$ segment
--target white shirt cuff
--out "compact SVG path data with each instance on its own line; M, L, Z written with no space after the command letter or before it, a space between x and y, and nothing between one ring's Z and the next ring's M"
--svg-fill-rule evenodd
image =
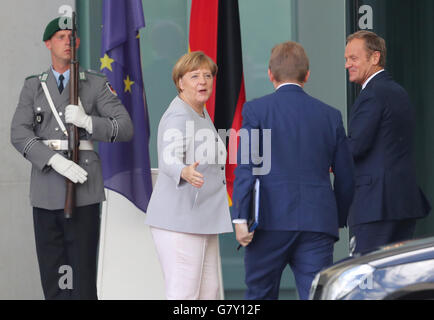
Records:
M245 219L233 219L232 223L236 224L247 223L247 220Z

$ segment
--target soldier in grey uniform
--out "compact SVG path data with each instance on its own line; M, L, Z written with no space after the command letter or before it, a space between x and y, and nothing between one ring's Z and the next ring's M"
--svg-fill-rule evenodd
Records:
M71 50L70 45L70 28L62 29L57 17L47 25L43 37L46 47L50 50L52 65L48 70L38 75L28 77L25 81L11 125L11 141L15 148L32 164L30 190L30 197L33 213L36 247L43 290L46 299L97 299L96 285L97 255L100 221L100 203L105 200L101 164L98 154L93 150L93 141L115 142L131 140L133 133L133 126L127 111L111 88L104 75L96 72L79 70L79 105L69 105L69 74ZM79 163L77 164L67 159L67 137L65 131L65 123L71 123L79 128ZM66 177L76 184L76 209L71 219L65 219L64 210L66 187Z

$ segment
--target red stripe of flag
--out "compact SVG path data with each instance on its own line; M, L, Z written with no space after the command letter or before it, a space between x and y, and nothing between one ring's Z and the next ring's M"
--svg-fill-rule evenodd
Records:
M206 105L207 110L215 124L216 129L234 129L236 133L241 128L242 120L241 112L245 99L245 92L242 63L241 38L239 16L238 0L192 0L189 41L191 51L202 50L217 63L219 69L215 80L213 93ZM237 159L229 152L236 152L238 139L235 135L231 134L227 142L228 154L226 171L227 187L230 205L233 188L235 164L230 164L229 159Z
M189 51L202 51L211 58L215 62L217 62L218 17L218 4L219 0L192 0L190 19L189 42ZM214 121L216 86L216 81L213 82L213 92L206 105L206 108L212 120Z

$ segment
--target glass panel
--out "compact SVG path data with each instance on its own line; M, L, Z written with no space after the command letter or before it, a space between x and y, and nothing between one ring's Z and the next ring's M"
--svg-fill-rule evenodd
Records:
M267 76L268 63L271 51L274 45L286 41L292 40L292 1L284 0L270 0L266 1L258 0L239 0L239 4L242 44L244 76L246 89L246 99L249 100L271 93L274 89Z
M179 57L188 51L188 31L187 18L188 14L187 1L159 0L144 0L143 5L146 27L140 30L140 35L143 77L149 114L151 135L150 140L150 147L151 167L156 168L158 166L156 142L159 122L163 114L172 100L177 94L176 88L172 80L172 68Z

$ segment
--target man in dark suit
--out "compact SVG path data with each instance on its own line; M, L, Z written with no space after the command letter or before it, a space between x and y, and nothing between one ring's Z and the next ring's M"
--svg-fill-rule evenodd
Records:
M246 294L246 299L277 299L282 272L288 263L294 273L300 299L307 299L312 281L316 273L333 263L333 246L338 237L338 229L346 224L348 211L352 200L354 188L353 164L340 112L305 93L302 88L309 78L309 61L302 46L294 42L286 42L273 47L269 64L269 77L276 90L274 93L246 103L243 109L243 129L249 132L252 160L248 163L243 163L244 156L243 141L240 142L233 196L233 216L237 240L246 247L245 258L246 283L248 288ZM248 217L253 185L256 178L260 180L260 213L257 230L249 233L246 221ZM263 138L267 129L271 129L271 146L259 139L259 148L254 145L255 129ZM262 171L254 164L259 150L272 166ZM330 178L330 167L334 174L334 185L332 189Z
M414 122L413 109L407 92L384 70L386 63L386 47L384 39L370 31L360 31L348 36L345 54L346 63L345 67L349 73L349 80L362 86L362 90L351 110L348 137L355 164L356 176L356 190L348 221L350 229L350 248L355 253L365 253L373 250L379 246L412 238L417 218L425 217L430 210L430 206L422 192L417 186L412 158L412 146Z

